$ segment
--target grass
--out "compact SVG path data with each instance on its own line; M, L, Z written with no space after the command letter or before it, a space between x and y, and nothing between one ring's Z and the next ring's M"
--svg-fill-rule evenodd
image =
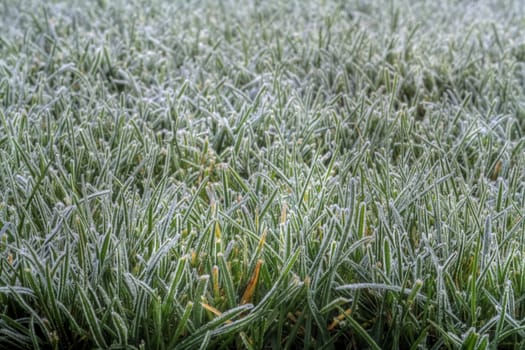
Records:
M446 1L273 1L126 1L70 2L3 1L0 39L0 348L227 349L231 348L518 349L525 347L525 187L525 44L522 37L525 13L520 0Z

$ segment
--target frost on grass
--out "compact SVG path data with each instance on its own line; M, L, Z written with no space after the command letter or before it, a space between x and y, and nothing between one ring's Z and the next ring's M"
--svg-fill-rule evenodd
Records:
M26 0L1 4L0 45L0 346L22 348L251 348L469 348L522 348L524 333L523 282L524 115L524 8L519 0L485 0L472 3L452 1L364 1L242 2L99 1L95 3Z

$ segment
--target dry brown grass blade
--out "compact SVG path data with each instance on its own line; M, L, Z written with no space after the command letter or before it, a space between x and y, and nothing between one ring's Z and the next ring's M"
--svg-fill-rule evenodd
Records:
M221 312L217 309L210 305L204 302L201 302L202 307L208 311L219 317L220 316L222 315L222 312ZM227 320L226 323L229 324L233 322L231 320Z
M213 290L214 296L217 300L220 296L219 275L219 267L215 265L212 268L212 276Z
M286 202L284 202L281 209L280 222L280 224L285 224L287 219L287 212L288 206Z
M249 303L253 295L258 281L260 269L263 263L263 260L259 259L256 264L254 271L250 280L241 299L241 304L245 304Z
M494 167L493 171L491 175L491 179L492 181L496 181L502 169L503 163L501 160L498 160Z
M342 321L351 314L351 308L349 308L343 312L333 319L332 323L328 326L328 331L330 331L337 327L340 323Z

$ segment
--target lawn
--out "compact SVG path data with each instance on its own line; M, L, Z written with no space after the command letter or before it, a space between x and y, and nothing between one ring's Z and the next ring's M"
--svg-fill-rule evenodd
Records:
M71 1L7 0L0 3L0 349L284 349L524 349L525 339L525 6L521 0L396 0L212 1L125 0Z

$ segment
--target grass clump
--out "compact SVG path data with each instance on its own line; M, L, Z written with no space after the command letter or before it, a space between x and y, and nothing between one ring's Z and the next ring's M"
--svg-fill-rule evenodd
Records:
M474 3L395 0L359 2L237 2L101 1L94 3L27 0L3 3L0 36L0 346L14 348L124 348L145 349L264 348L519 349L525 345L524 217L524 43L518 40L525 17L520 1L486 0Z

